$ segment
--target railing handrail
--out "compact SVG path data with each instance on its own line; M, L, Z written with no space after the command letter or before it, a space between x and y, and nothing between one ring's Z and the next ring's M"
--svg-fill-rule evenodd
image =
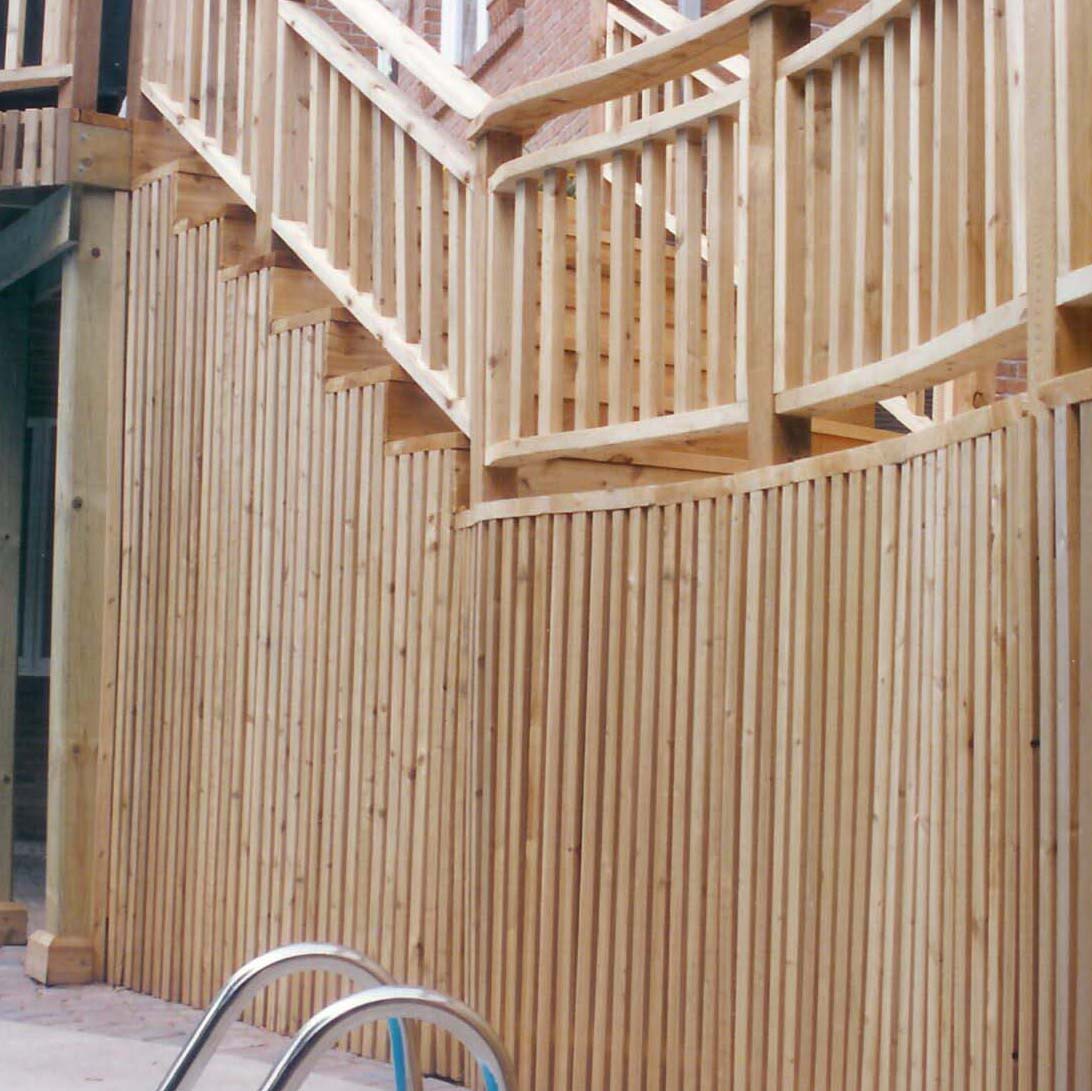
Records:
M453 136L440 126L401 89L378 70L322 18L297 0L279 0L280 18L397 126L411 134L415 142L462 182L468 182L473 171L473 158L469 145Z
M883 27L892 19L908 13L912 0L870 0L834 26L786 57L778 64L777 77L800 76L813 69L828 68L839 55L852 52L866 39L883 36Z
M482 1070L487 1091L516 1091L514 1068L505 1048L491 1027L469 1007L440 993L413 987L378 987L334 1002L311 1018L300 1030L259 1091L298 1091L323 1052L357 1028L382 1020L413 1020L428 1023L448 1032L469 1050Z
M357 987L370 988L392 984L392 976L378 964L352 949L329 943L304 942L283 946L256 957L234 973L214 1000L160 1084L158 1091L187 1091L195 1085L230 1026L254 996L275 981L288 975L311 971L332 972L347 978ZM419 1091L421 1084L419 1060L406 1035L404 1026L398 1022L398 1036L392 1024L392 1038L401 1038L402 1046L397 1058L401 1062L396 1066L399 1091Z
M625 14L627 8L637 11L643 17L660 28L660 32L670 32L690 25L695 21L662 0L610 0L610 5L617 14ZM749 71L749 64L745 55L740 54L718 62L721 67L740 79L745 79ZM699 80L703 78L703 70L693 73ZM715 79L719 79L714 71L705 74Z
M469 120L476 117L490 105L491 97L487 92L391 12L378 0L329 0L338 10L456 113Z
M531 152L503 164L492 176L489 187L495 192L511 192L520 180L538 175L550 169L572 168L577 162L591 160L607 161L618 151L639 149L646 141L661 139L668 140L681 129L698 128L711 118L726 113L736 113L746 93L746 84L741 81L721 91L704 95L680 106L653 114L613 131L577 138L571 141Z
M527 135L552 118L586 107L598 105L687 75L734 54L746 51L752 17L772 4L772 0L732 0L724 7L682 28L654 38L623 53L524 84L494 98L477 118L471 129L471 138L493 129ZM789 6L802 6L804 0L794 0Z

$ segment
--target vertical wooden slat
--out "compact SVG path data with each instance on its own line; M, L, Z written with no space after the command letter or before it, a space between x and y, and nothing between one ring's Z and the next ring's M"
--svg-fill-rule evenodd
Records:
M661 143L646 141L642 149L641 174L642 195L639 318L639 415L641 420L657 416L663 412L665 355L664 348L664 330L666 323L666 303L665 272L666 250L664 229L666 172L666 151Z
M727 404L735 399L736 277L735 213L736 203L735 147L736 126L733 118L722 115L710 119L707 140L708 182L706 193L706 234L708 242L707 278L707 380L706 405Z
M675 236L676 240L674 270L674 391L673 410L677 413L700 408L703 400L702 365L702 246L703 149L701 139L689 130L679 130L675 140Z
M611 166L610 267L608 391L608 423L627 423L633 419L634 338L635 312L635 205L636 165L633 153L621 150L613 156Z
M540 433L558 432L563 426L564 371L565 257L567 215L566 176L561 170L547 171L543 184L541 324L538 387L538 428Z
M910 26L906 20L894 20L887 25L884 42L883 240L881 356L887 357L908 347L909 265L909 187L908 183L910 147L909 121L910 79Z
M834 373L847 370L852 364L854 313L852 301L857 283L855 273L857 216L858 80L857 59L851 55L835 59L832 78L830 263L830 371Z
M420 254L418 237L419 223L418 191L419 183L416 144L401 127L395 129L395 193L396 251L395 266L397 303L396 312L400 327L407 341L418 342L421 335Z
M446 365L444 353L444 306L443 291L444 273L443 230L443 202L444 198L443 169L437 161L427 154L422 154L421 161L420 287L421 295L420 312L422 353L429 366L435 369L444 369Z
M599 426L599 385L601 290L601 168L597 160L578 162L576 169L576 359L574 426L579 429Z
M885 92L884 83L884 42L879 39L870 39L862 45L858 71L859 89L856 200L854 223L855 239L852 365L858 367L880 358L881 351L883 299L883 192L884 141L883 134Z
M509 435L515 437L530 434L535 426L535 402L539 362L537 356L539 322L538 299L540 281L539 258L540 236L538 189L536 181L526 180L518 184L515 202L512 320L511 331Z

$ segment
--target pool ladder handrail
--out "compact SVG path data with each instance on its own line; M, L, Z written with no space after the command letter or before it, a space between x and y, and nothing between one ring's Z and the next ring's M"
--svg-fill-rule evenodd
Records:
M230 1027L257 994L278 980L297 973L327 971L349 979L358 990L393 985L392 976L377 963L352 949L331 943L304 942L287 945L270 951L248 962L233 974L212 1003L159 1085L158 1091L191 1091ZM392 1017L389 1023L392 1058L398 1091L422 1091L421 1073L414 1039L401 1019Z
M430 1024L448 1032L470 1051L482 1071L486 1091L516 1091L514 1068L502 1043L489 1025L467 1006L437 992L407 986L378 986L333 1002L315 1015L302 1027L259 1091L298 1091L323 1053L355 1029L385 1019L392 1022L414 1021Z

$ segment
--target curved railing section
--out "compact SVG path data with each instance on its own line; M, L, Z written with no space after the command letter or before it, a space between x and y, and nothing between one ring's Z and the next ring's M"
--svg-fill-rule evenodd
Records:
M514 1067L497 1035L482 1018L465 1005L436 992L410 987L380 987L332 1003L305 1024L262 1086L261 1091L298 1091L323 1053L353 1030L381 1020L412 1021L430 1024L449 1033L468 1049L480 1068L486 1091L516 1091Z
M190 1091L196 1084L231 1025L254 997L274 983L288 976L310 972L328 972L346 978L359 990L392 985L392 978L380 965L353 950L334 944L309 942L288 945L268 952L248 962L232 976L215 999L160 1084L158 1091ZM388 1022L397 1091L421 1091L421 1074L416 1049L401 1015L390 1015Z

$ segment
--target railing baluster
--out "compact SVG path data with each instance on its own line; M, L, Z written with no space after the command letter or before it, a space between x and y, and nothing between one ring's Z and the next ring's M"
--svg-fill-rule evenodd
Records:
M238 5L241 0L220 0L219 14L219 45L217 55L217 127L216 138L223 152L229 155L237 155L238 147L237 85L238 81L238 36L239 24Z
M542 292L539 383L539 433L553 433L563 428L563 413L565 357L564 333L566 305L566 277L567 173L557 168L546 173L543 185L542 268Z
M734 399L736 307L735 292L735 265L736 257L734 215L736 206L734 120L724 115L710 119L707 138L708 179L706 212L708 249L707 272L707 402L711 405L727 404Z
M608 383L608 423L623 423L633 420L633 395L635 300L635 210L636 166L634 152L627 150L616 151L612 159L611 188L609 344Z
M381 314L390 315L395 312L395 283L394 134L394 124L379 110L373 110L373 153L373 291L376 305Z
M1009 150L1010 120L1005 8L990 5L987 12L985 31L985 201L986 246L985 307L992 308L1012 297L1013 269L1013 214Z
M538 322L539 246L538 186L536 180L522 180L516 191L514 236L515 246L511 363L510 410L510 436L514 438L529 434L534 430L534 403L536 392L536 357Z
M856 212L853 221L856 233L855 273L851 297L853 309L853 367L879 359L880 352L882 318L883 174L883 42L879 39L870 39L862 45L859 72L859 90L858 133L855 160L858 174Z
M26 0L7 0L7 16L5 36L4 68L9 69L21 67L24 62L24 46L26 15Z
M886 356L907 348L908 264L909 189L908 184L909 133L908 126L909 74L909 23L901 19L891 21L886 28L884 47L883 200L883 226L882 249L883 271L882 334L881 355Z
M274 198L277 215L290 221L304 221L308 217L306 162L304 151L308 137L308 111L309 64L306 46L293 31L282 22L278 25L278 43L277 62L280 89L277 102L276 144L274 158L275 191Z
M219 86L220 6L226 0L202 0L202 24L204 31L199 56L200 60L199 93L200 104L197 115L207 133L219 133ZM155 11L159 11L159 5L155 5ZM154 41L154 26L151 37ZM156 71L154 64L150 70Z
M665 225L666 173L666 147L661 143L649 140L642 148L641 175L642 197L641 232L641 263L639 327L640 348L639 417L643 419L659 416L663 410L665 353L664 349L666 317L666 248Z
M350 126L350 268L353 285L362 292L372 288L373 269L372 260L373 222L372 172L373 162L373 107L363 94L354 89L351 93Z
M910 153L909 264L910 268L909 341L911 345L921 344L932 336L932 295L933 123L934 9L931 3L919 2L912 7L910 27L910 107L909 111Z
M830 372L830 294L831 130L831 85L829 73L821 70L807 73L804 92L805 169L804 270L805 297L802 352L801 381L807 383L827 376Z
M312 52L310 56L309 87L308 188L308 222L313 243L322 249L327 243L327 219L329 152L329 66L318 53Z
M466 231L466 192L464 184L450 175L447 183L448 285L447 292L449 381L456 396L461 396L466 389L466 285L465 278L467 262Z
M420 339L420 315L418 227L418 172L416 146L411 137L399 127L395 129L395 166L396 264L397 315L406 340L413 343Z
M601 169L597 160L585 160L576 165L576 325L577 355L575 397L575 428L585 428L599 426L599 389L601 290Z
M429 155L421 153L421 339L423 356L431 368L437 369L445 367L443 337L444 308L443 287L444 278L443 231L443 172L439 163Z
M328 203L326 216L328 249L332 263L338 269L348 269L350 260L349 199L350 168L348 159L351 147L349 85L331 65L329 69L328 118Z
M702 202L702 140L693 130L683 129L678 132L675 142L676 172L676 239L674 281L675 322L674 383L673 409L676 413L700 408L701 403L702 333L701 282Z
M846 370L851 366L854 314L853 309L856 207L857 158L858 68L856 56L842 56L835 59L832 88L831 185L831 264L829 277L831 313L830 320L830 356L832 374Z

